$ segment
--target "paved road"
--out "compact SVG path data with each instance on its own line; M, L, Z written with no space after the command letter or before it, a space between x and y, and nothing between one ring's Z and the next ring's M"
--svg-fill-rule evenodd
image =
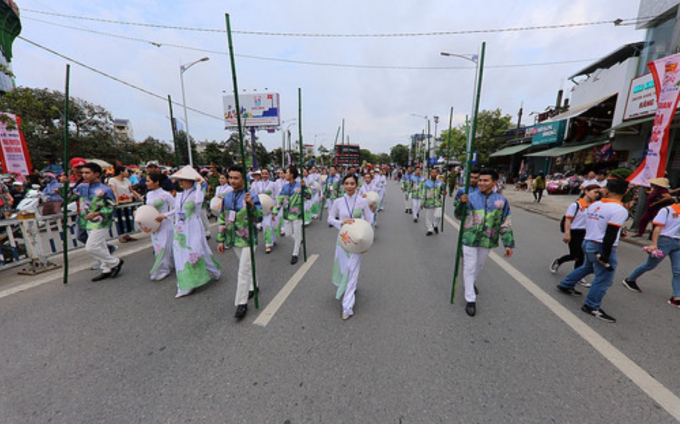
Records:
M355 317L343 322L330 278L336 232L320 222L308 227L308 253L320 255L266 326L255 325L259 312L252 309L241 323L233 320L236 258L231 251L220 257L225 269L222 279L181 300L174 299L174 277L161 282L149 282L145 275L152 262L151 252L138 244L125 246L121 251L140 250L125 257L126 265L118 279L95 284L88 282L94 271L74 272L67 287L59 279L13 294L8 291L25 283L14 275L0 274L0 409L3 423L194 423L417 423L676 422L680 413L663 403L676 401L680 391L677 345L680 311L665 304L671 287L668 262L640 281L644 294L630 293L617 282L643 259L640 247L624 244L619 248L620 265L615 284L605 299L604 308L619 321L609 325L579 312L581 300L562 296L553 289L567 269L554 276L546 270L552 258L565 251L556 221L518 209L513 211L518 244L516 255L509 260L489 261L479 281L478 315L472 319L465 314L461 289L455 305L449 303L456 230L447 222L444 235L425 237L424 222L414 224L403 211L396 183L389 183L388 210L381 215L375 245L363 258ZM268 306L302 264L289 265L291 240L285 237L272 255L257 252L262 308ZM83 257L73 262L76 269L90 263Z

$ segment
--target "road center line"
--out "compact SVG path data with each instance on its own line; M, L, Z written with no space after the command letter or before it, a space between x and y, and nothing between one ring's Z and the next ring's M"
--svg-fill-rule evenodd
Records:
M254 321L253 324L264 327L268 324L275 314L312 266L319 256L318 254L313 254L308 259L296 272L268 305L258 316Z
M671 416L680 421L680 398L672 392L608 341L561 304L549 295L545 291L496 253L492 251L489 256L499 266L571 328L643 391L666 410ZM445 219L456 229L461 228L453 219L445 215Z

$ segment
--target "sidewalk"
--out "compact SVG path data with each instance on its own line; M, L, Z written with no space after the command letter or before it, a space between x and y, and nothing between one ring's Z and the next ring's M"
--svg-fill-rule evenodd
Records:
M559 222L564 214L567 208L572 202L576 201L578 197L574 195L556 195L544 196L540 203L535 203L532 192L520 191L515 190L511 187L504 190L503 194L509 201L511 208L520 208L525 210L531 212L545 216ZM651 244L646 236L640 238L622 237L621 241L640 246L645 246ZM626 223L627 228L633 223L630 218ZM555 231L559 233L559 225L555 224Z

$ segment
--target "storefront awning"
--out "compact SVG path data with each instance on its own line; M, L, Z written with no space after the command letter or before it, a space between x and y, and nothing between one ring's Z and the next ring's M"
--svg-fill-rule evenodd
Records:
M579 145L567 146L562 146L549 149L539 152L531 153L524 156L531 157L556 157L572 153L590 148L607 143L607 140L603 140L601 141Z
M611 128L611 130L618 130L631 127L634 126L648 122L650 122L654 120L654 115L649 116L630 120L629 121L625 121Z
M542 123L547 123L559 121L568 119L576 117L584 113L595 106L608 100L617 95L616 93L603 97L591 102L586 103L577 107L570 108L570 110L555 116L551 118L541 122Z
M506 147L491 154L490 157L495 157L508 156L522 152L528 149L533 146L530 144L522 144Z

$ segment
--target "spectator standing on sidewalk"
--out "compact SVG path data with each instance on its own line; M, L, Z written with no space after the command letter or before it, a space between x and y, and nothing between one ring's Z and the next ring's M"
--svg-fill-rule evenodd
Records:
M541 171L535 179L534 182L533 194L534 198L534 202L540 203L542 197L543 191L546 187L545 182L545 177L543 172Z
M646 207L645 211L640 220L637 233L631 237L639 237L643 236L650 222L658 213L662 208L672 202L672 197L669 191L669 180L666 178L657 178L648 180L650 184L648 194L645 201Z

